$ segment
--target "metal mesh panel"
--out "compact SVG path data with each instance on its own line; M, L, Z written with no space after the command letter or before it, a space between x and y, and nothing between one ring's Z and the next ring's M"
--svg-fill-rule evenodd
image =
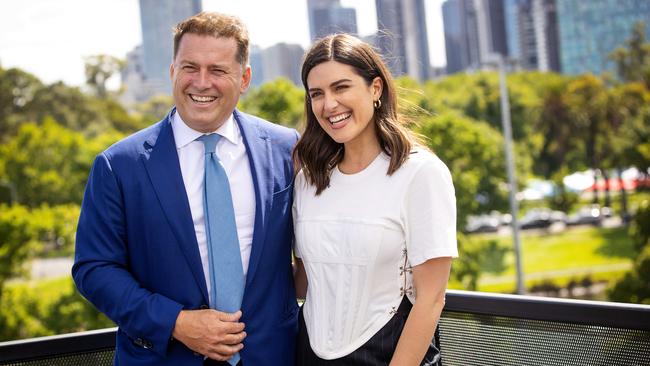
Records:
M102 366L104 365L109 366L113 365L114 349L109 349L107 350L100 350L92 352L63 355L59 355L43 359L10 363L0 363L0 365L7 366Z
M541 365L583 366L600 365L615 366L650 365L650 331L645 331L544 321L519 319L488 315L482 315L445 311L440 321L442 354L444 366L495 365Z

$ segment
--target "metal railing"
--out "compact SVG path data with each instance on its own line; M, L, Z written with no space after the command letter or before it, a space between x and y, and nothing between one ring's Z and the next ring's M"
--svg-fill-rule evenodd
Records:
M572 300L449 290L444 311L440 321L443 361L445 365L630 365L650 365L650 306L592 301ZM115 344L115 328L0 343L0 365L22 366L43 365L111 365Z

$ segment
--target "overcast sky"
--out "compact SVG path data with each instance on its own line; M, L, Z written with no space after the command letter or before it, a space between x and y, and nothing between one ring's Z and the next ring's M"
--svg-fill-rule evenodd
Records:
M62 80L70 85L79 85L84 82L83 67L83 57L96 54L107 54L122 58L137 45L141 43L140 18L138 0L1 0L0 5L0 64L3 68L18 67L34 74L46 83ZM309 44L309 30L307 18L306 0L203 0L203 9L238 15L248 26L252 43L264 48L280 42L297 43L306 48ZM425 0L431 61L434 66L445 65L444 41L440 6L443 0ZM366 35L376 32L375 0L342 0L343 5L357 8L358 33Z

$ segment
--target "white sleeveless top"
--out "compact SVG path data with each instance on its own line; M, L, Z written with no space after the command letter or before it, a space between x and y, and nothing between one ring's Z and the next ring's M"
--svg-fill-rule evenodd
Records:
M413 304L416 296L413 289L411 268L434 257L457 257L455 192L449 170L438 157L424 150L418 150L391 176L387 175L390 158L382 152L363 172L347 175L333 168L329 187L315 197L315 187L308 185L301 170L295 181L293 210L296 255L303 260L308 280L308 287L304 309L304 316L311 346L316 355L324 359L334 359L348 355L364 344L390 320L405 294Z

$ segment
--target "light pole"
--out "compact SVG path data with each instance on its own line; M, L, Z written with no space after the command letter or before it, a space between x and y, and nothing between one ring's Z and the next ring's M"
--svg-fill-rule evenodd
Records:
M519 207L516 197L517 189L516 175L513 150L511 121L509 99L508 91L506 83L506 77L505 64L503 56L499 54L494 54L489 58L497 64L499 72L500 95L501 109L501 117L504 139L504 145L509 186L509 200L512 220L511 221L516 271L516 290L517 294L526 294L522 264L521 245L520 239L518 219L517 219Z

